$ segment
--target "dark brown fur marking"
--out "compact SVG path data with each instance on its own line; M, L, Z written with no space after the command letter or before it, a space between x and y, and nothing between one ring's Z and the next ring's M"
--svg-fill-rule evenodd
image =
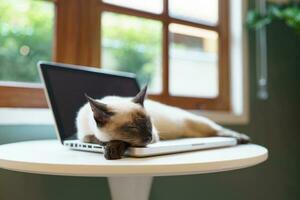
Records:
M86 143L90 143L103 145L104 147L104 155L106 159L111 160L116 159L120 159L124 154L129 145L128 143L121 141L115 140L107 142L102 142L99 140L93 135L86 135L83 140Z
M132 113L131 118L131 120L121 125L118 129L119 134L126 138L130 138L131 142L135 144L132 145L142 146L146 145L148 143L152 140L152 124L150 118L143 113L139 112L135 112L137 113Z
M104 157L109 160L120 159L121 159L127 149L129 145L125 142L117 140L112 140L114 141L107 142L105 146Z
M92 98L85 94L86 97L92 110L94 117L95 122L96 122L98 127L103 127L109 120L112 115L114 115L114 113L110 111L109 110L106 104L99 102L96 100Z
M83 138L83 142L87 143L91 143L96 144L105 145L105 143L99 140L94 136L96 135L87 135Z

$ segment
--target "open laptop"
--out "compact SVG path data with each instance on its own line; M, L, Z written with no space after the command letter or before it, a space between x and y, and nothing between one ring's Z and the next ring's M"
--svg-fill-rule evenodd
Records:
M63 145L71 149L84 151L99 152L103 153L104 147L98 144L84 143L77 139L75 121L77 112L81 106L87 102L84 94L86 93L95 99L99 99L105 96L111 95L115 95L127 97L135 96L139 91L139 87L134 74L123 72L118 72L103 70L87 67L55 63L45 62L39 62L38 66L41 78L45 86L45 92L49 106L52 110L54 116L57 135L57 137ZM181 152L237 145L237 141L233 138L217 137L210 137L208 138L191 138L163 141L148 145L145 147L131 147L127 150L126 154L130 156L141 157Z

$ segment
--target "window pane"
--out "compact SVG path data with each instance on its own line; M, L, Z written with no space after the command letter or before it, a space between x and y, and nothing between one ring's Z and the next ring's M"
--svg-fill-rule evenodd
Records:
M37 61L42 60L51 60L52 44L53 17L54 13L53 4L45 1L27 0L0 0L0 80L11 81L40 82L36 65Z
M149 81L149 91L153 93L157 93L161 92L162 84L161 44L162 26L160 22L152 20L124 15L105 12L102 15L102 67L111 69L136 73L138 81L142 85Z
M159 14L162 13L163 8L163 4L162 0L103 0L103 2L116 5L130 8L143 11Z
M188 0L184 1L184 5L182 0L169 0L169 10L170 16L187 20L199 22L205 22L211 24L216 24L218 21L218 0Z
M169 28L170 46L170 50L169 57L170 61L169 78L169 90L171 95L177 96L200 97L206 97L210 98L218 96L218 34L215 32L197 28L175 24L170 24Z

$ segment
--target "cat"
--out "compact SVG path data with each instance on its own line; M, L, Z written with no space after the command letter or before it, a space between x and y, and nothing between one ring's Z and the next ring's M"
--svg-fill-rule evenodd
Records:
M223 127L217 124L211 120L202 116L196 115L182 109L157 102L152 100L146 99L147 86L145 86L134 98L114 96L107 96L99 100L96 100L86 95L88 102L80 108L76 119L77 135L81 141L89 143L97 143L105 145L105 157L108 159L116 159L120 158L128 146L133 146L140 147L162 140L190 137L204 137L217 136L232 137L236 138L239 144L247 143L251 140L248 136Z

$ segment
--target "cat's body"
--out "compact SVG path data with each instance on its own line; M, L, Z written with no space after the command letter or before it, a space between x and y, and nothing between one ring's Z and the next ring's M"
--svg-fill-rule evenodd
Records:
M178 108L169 106L161 103L150 100L145 100L144 107L146 111L150 117L153 124L153 136L154 134L153 142L160 140L164 140L180 138L187 137L203 137L216 135L218 131L222 130L222 127L204 117L198 116ZM117 140L116 136L112 134L107 134L103 131L99 130L96 124L92 110L89 104L87 102L80 110L77 117L77 121L78 139L84 140L85 135L95 135L97 139L103 142L107 142L113 140ZM131 100L129 98L125 98L114 96L109 96L98 101L108 104L113 105L115 109L119 110L120 112L124 112L124 116L119 118L115 125L119 123L124 123L128 117L125 112L134 109L135 106L130 106L126 107L126 103Z
M198 137L221 136L237 138L239 143L248 143L249 137L231 130L227 129L204 117L196 115L181 109L163 104L150 100L144 100L146 89L143 89L134 99L114 96L108 96L96 101L88 96L89 103L85 104L79 111L76 121L78 138L85 142L102 142L106 143L112 141L123 141L133 146L144 146L150 142L187 137Z
M122 156L128 146L144 146L152 142L156 142L160 140L164 140L188 137L203 137L218 136L233 137L237 139L238 143L245 143L249 142L249 137L247 136L225 128L206 118L186 111L181 109L163 104L150 100L145 100L147 87L144 87L134 98L113 96L108 96L98 100L93 99L86 95L88 102L80 108L76 119L77 133L78 138L84 142L93 143L100 143L105 145L105 157L108 159L118 159Z
M219 131L223 128L210 120L201 116L198 116L182 109L175 107L166 105L155 101L149 100L145 100L144 106L146 111L150 116L154 125L157 130L160 139L166 140L170 139L174 139L188 137L204 137L216 135L218 131Z

